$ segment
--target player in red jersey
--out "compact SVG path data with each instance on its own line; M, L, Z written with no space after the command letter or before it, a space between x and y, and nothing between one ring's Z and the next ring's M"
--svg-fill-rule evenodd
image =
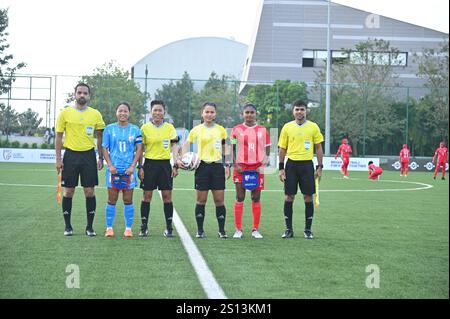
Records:
M373 180L377 180L382 173L383 171L381 167L377 166L372 162L374 161L369 161L368 164L369 175L369 179Z
M242 238L242 219L246 189L251 189L252 210L253 220L252 237L258 239L263 238L259 231L259 227L261 212L260 196L262 188L264 190L264 175L260 168L267 163L268 157L270 153L270 142L269 135L265 127L257 124L256 119L257 111L255 105L248 103L243 106L243 113L244 123L235 126L232 130L231 135L231 139L233 147L233 162L235 163L234 170L233 179L236 189L236 199L234 207L236 233L235 231L233 238ZM254 178L254 185L247 185L249 178Z
M435 152L433 159L433 164L436 164L436 166L433 179L434 178L435 180L440 168L441 166L442 168L442 175L441 179L445 181L445 175L446 165L448 157L448 150L446 147L444 142L442 140L439 147ZM436 162L436 158L437 160L437 165Z
M399 154L399 161L401 165L401 169L400 176L404 176L407 177L408 173L409 160L410 154L410 150L408 149L406 144L403 144L403 148L401 150Z
M347 178L348 178L348 169L350 154L352 153L352 149L350 145L348 145L348 141L345 137L341 143L335 156L335 160L341 153L342 161L341 172L344 176L342 177Z

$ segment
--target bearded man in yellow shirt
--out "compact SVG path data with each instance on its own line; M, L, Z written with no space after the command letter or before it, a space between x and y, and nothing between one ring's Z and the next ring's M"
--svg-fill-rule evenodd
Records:
M68 106L59 114L56 125L56 138L55 142L56 158L56 169L59 175L62 171L62 180L61 184L64 188L64 192L62 202L62 207L65 224L64 236L71 236L73 233L71 222L72 199L80 176L81 178L81 186L83 187L86 200L87 224L85 231L86 235L91 237L96 236L93 226L96 207L96 200L94 192L94 188L98 183L98 170L103 169L102 142L102 132L105 127L105 124L99 111L87 106L90 99L90 87L84 83L79 83L75 88L75 106ZM97 145L99 157L97 162L96 155L94 138L97 137ZM63 145L65 149L64 157L62 160L61 151ZM65 134L64 144L62 144L62 139Z

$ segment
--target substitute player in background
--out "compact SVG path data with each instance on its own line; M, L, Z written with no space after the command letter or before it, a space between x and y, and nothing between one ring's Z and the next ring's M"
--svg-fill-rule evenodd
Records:
M139 237L146 237L148 234L148 226L150 211L150 206L154 189L158 188L161 192L162 198L164 205L164 213L166 224L166 228L163 234L166 237L173 237L173 228L172 224L173 214L173 205L172 198L173 180L178 174L178 167L176 164L179 149L178 144L178 137L175 129L173 125L164 121L165 111L165 105L163 101L159 100L153 100L150 105L151 117L151 122L144 124L141 128L145 153L144 152L145 161L144 165L139 164L139 174L142 181L141 186L143 190L143 198L141 204L141 227ZM171 150L175 165L172 167L170 162Z
M108 191L108 202L106 206L106 226L105 237L114 237L113 225L116 214L116 205L120 191L124 192L123 193L125 226L124 237L133 237L132 228L134 216L133 191L137 184L137 177L135 168L142 153L142 136L138 126L128 123L131 109L130 105L126 102L121 102L116 107L117 123L110 124L104 129L102 146L104 158L107 164L106 177L106 184Z
M315 178L320 178L322 174L323 164L323 152L322 147L323 137L317 124L306 119L307 113L307 105L304 101L298 100L293 103L292 110L295 120L287 123L283 126L278 143L279 151L279 176L284 185L285 194L284 211L286 230L281 238L292 238L294 235L292 223L293 209L293 203L299 186L303 196L305 207L305 220L304 237L307 239L313 239L312 224L314 211L313 196L315 193ZM316 152L318 165L315 172L312 159ZM288 158L285 169L285 156L289 157Z
M102 142L102 132L105 127L105 124L99 111L92 108L87 105L90 98L90 87L86 84L80 83L75 86L75 106L68 106L59 114L56 125L56 138L55 142L56 160L56 167L58 174L62 171L62 181L61 185L65 188L62 201L62 207L65 224L64 236L71 236L73 233L71 222L72 199L80 176L81 182L86 200L87 224L85 231L86 235L91 237L97 235L93 229L93 223L95 215L96 203L94 188L98 183L98 170L103 169ZM64 143L65 151L63 160L61 159L62 139L65 133L65 138ZM98 163L96 159L94 138L97 137Z
M408 149L406 144L403 144L403 146L399 154L399 161L401 165L401 169L400 176L405 176L406 178L408 174L409 160L410 154L410 150Z
M383 171L381 167L377 166L372 162L374 161L369 161L368 164L369 175L368 178L372 180L377 180L382 173Z
M341 143L335 156L335 160L341 153L342 160L341 173L343 174L343 178L348 179L348 169L350 154L352 153L352 149L350 145L349 146L348 141L345 137Z
M260 200L261 190L264 189L264 173L260 169L267 161L270 154L270 142L269 135L265 127L257 124L256 119L257 110L254 104L248 103L243 106L243 113L244 123L235 126L231 132L231 141L233 148L233 157L234 169L233 180L235 184L236 192L236 200L234 205L235 225L236 231L233 238L242 238L243 234L242 229L242 219L246 190L243 185L243 175L245 171L257 171L258 179L258 186L251 191L253 225L251 234L253 238L259 239L264 238L259 231L259 227L261 214L261 207Z
M181 156L188 152L190 145L196 143L198 150L198 155L201 161L195 172L195 179L196 199L195 216L198 230L196 236L198 238L205 238L205 233L204 229L205 207L208 196L208 191L211 190L216 208L216 216L219 228L218 237L224 239L228 237L225 230L226 210L224 203L224 198L225 182L230 176L230 169L231 163L225 162L226 147L226 143L227 134L225 128L215 122L216 118L216 104L212 102L203 103L201 115L204 122L196 126L191 130L183 146ZM178 165L185 167L179 157Z
M433 164L436 164L436 167L434 173L433 179L436 179L436 177L439 171L439 168L442 168L442 175L441 179L445 181L445 175L446 165L448 157L448 150L446 147L444 142L442 141L439 146L435 152L433 159ZM437 158L437 163L436 161Z

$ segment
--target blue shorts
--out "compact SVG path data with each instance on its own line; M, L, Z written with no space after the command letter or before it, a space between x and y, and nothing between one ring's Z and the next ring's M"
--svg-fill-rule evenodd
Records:
M125 183L125 187L121 189L129 190L132 189L133 189L138 186L137 181L137 175L136 170L134 170L132 175L128 177L128 178ZM114 189L121 190L113 185L113 177L115 176L112 176L108 168L106 171L106 187L109 189Z

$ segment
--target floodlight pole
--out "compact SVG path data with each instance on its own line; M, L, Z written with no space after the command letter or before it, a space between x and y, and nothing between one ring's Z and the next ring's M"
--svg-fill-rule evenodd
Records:
M145 68L145 108L147 108L147 93L148 95L147 88L147 84L148 70L148 66L146 63Z
M331 98L330 94L331 84L331 63L330 40L330 0L328 0L327 29L327 46L326 81L326 98L325 121L325 155L330 157L330 102Z

